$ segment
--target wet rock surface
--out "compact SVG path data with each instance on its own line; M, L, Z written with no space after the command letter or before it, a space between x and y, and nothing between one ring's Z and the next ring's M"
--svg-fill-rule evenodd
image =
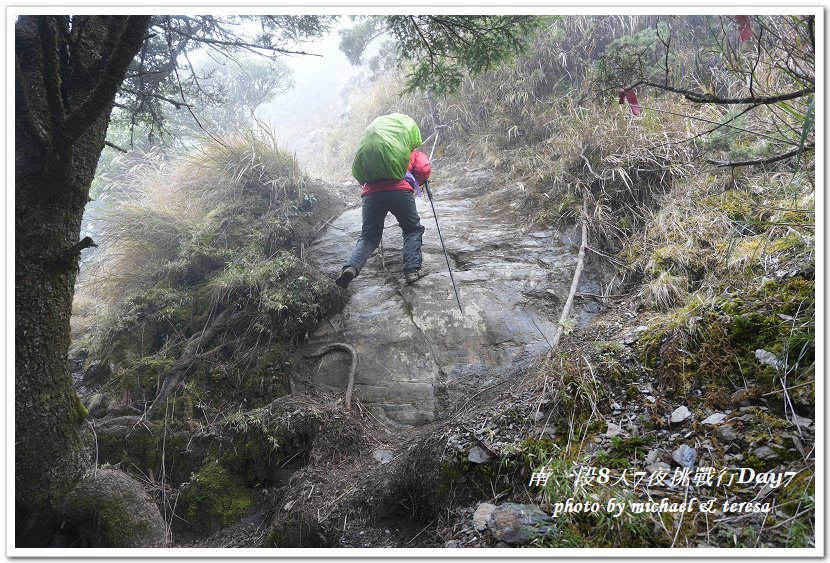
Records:
M464 313L459 311L429 200L415 199L425 230L422 249L427 276L410 286L403 283L401 231L391 213L387 218L382 245L350 285L348 302L344 309L313 333L304 347L309 351L329 342L343 341L355 347L359 354L354 394L372 413L401 424L416 425L435 420L489 386L521 374L532 359L548 350L556 328L555 320L570 286L576 255L573 243L554 231L523 231L515 217L508 217L497 196L509 202L511 188L493 189L491 172L476 169L433 184L434 203ZM310 257L334 279L354 247L361 228L361 208L356 205L331 222L311 248ZM346 387L349 364L345 355L329 354L321 359L312 383L328 390L340 392Z

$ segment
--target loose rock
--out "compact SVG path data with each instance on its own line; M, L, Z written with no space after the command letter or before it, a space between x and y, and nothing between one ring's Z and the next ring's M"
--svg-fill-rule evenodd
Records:
M487 528L487 522L497 506L489 503L481 503L476 509L473 515L473 523L476 530L480 532Z
M753 454L759 459L763 461L771 461L777 459L778 455L773 449L768 446L761 446L753 451Z
M490 460L494 457L487 451L479 446L474 446L470 451L468 456L468 460L472 463L479 464L485 463Z
M673 424L681 423L687 420L692 417L692 414L686 406L680 406L672 412L670 420Z
M701 422L701 424L708 425L714 425L722 423L726 419L726 415L722 413L714 413L709 416Z
M495 539L514 545L526 545L534 540L545 537L554 533L555 529L552 524L553 519L535 505L525 504L506 503L496 507L487 523Z
M620 426L615 424L611 422L607 422L607 429L605 435L607 437L617 436L617 435L621 434L623 430Z
M738 439L738 435L735 431L731 426L721 426L716 430L716 435L718 439L724 442L732 442Z
M693 466L697 456L697 453L695 449L685 444L683 444L673 452L672 458L681 466L691 468Z

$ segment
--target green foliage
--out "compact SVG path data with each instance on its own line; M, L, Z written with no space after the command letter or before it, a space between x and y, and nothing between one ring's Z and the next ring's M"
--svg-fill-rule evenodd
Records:
M617 87L630 86L633 78L649 80L657 78L663 69L659 66L662 62L658 48L661 37L665 39L669 37L669 24L664 21L660 21L657 26L644 29L632 34L620 37L611 42L605 50L603 56L596 63L597 78L601 84L611 87Z
M437 94L451 93L458 90L465 72L476 74L489 70L509 61L528 48L529 42L543 20L534 16L505 16L483 15L470 16L450 15L423 16L417 15L392 15L366 19L353 29L342 33L341 48L353 63L359 60L364 48L373 37L382 33L390 35L394 39L397 63L404 69L406 77L406 91L430 91Z
M230 472L217 462L210 462L192 477L191 485L181 493L184 506L184 512L189 523L195 528L208 533L233 523L240 518L255 500L255 492L245 487L243 480Z
M602 374L603 379L610 378L614 383L621 382L625 374L629 371L628 364L632 358L629 349L618 342L614 341L599 341L592 344L592 362L596 370Z
M368 45L382 33L383 25L383 16L365 16L356 21L352 27L341 29L339 32L341 38L339 46L340 50L344 53L351 64L356 66L363 63L362 57Z

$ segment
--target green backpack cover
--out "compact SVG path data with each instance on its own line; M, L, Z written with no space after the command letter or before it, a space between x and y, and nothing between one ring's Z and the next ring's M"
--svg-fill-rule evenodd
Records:
M395 113L376 118L366 129L360 139L359 146L352 165L352 175L361 184L382 179L403 179L408 169L411 152L422 144L420 131L415 121L405 114Z

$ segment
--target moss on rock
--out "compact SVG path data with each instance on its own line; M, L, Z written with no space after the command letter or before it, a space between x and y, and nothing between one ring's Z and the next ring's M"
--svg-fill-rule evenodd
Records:
M216 461L211 461L192 477L191 484L183 490L180 499L184 506L184 514L191 527L200 533L209 534L238 520L250 507L255 499L254 491L246 487L242 477L231 473Z
M80 547L140 548L163 547L167 537L167 527L156 505L138 482L125 473L114 469L100 469L78 483L66 498L64 505L65 526L72 529L78 535Z

